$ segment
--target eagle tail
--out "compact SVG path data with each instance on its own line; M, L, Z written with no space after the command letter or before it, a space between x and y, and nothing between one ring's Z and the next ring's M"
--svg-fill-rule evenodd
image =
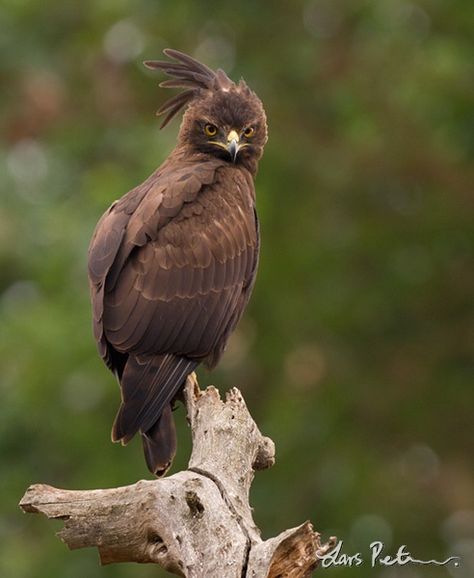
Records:
M158 477L163 476L171 465L176 452L177 443L176 440L176 431L174 421L172 414L171 404L167 404L163 410L161 415L157 422L146 432L141 434L144 453L146 462L149 470Z
M171 409L171 403L188 375L194 370L199 362L183 357L167 354L156 356L129 356L120 380L122 395L122 402L115 419L112 430L112 441L121 441L125 446L137 432L141 432L146 462L151 472L157 475L163 475L170 466L176 450L176 438Z

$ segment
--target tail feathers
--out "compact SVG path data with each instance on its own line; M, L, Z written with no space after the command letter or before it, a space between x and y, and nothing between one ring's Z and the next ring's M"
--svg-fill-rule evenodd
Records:
M161 416L158 420L146 433L141 433L145 459L149 470L154 474L159 477L163 476L167 471L171 465L176 452L176 432L170 404L167 404L163 410Z
M138 431L147 434L157 423L165 407L169 405L186 378L199 363L183 357L168 354L160 356L146 357L129 356L120 381L122 392L122 403L116 416L112 430L112 440L127 444ZM153 433L149 439L154 439Z

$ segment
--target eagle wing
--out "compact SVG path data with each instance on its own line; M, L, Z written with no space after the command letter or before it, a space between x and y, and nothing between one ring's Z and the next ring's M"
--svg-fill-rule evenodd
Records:
M208 163L200 165L165 168L112 206L98 224L90 249L89 268L94 315L94 329L100 352L106 363L114 370L117 352L137 355L164 354L170 353L214 365L223 351L228 337L240 318L250 295L257 265L259 241L252 180L231 169L219 170L217 164Z

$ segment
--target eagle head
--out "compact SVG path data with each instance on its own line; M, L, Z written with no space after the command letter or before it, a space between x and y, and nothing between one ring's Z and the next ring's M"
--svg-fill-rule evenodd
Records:
M267 126L265 113L261 101L242 79L237 85L221 70L214 71L191 57L175 50L167 49L163 52L175 61L148 61L144 63L149 68L162 70L174 79L161 82L161 87L178 87L187 89L163 104L156 114L166 114L162 128L179 112L182 107L186 106L178 138L178 147L185 149L187 153L216 157L233 164L245 166L251 173L255 173L267 139Z

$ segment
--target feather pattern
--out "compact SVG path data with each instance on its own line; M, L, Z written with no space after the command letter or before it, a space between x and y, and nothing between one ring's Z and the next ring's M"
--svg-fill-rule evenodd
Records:
M152 70L161 70L173 79L161 82L158 86L166 88L184 88L188 89L165 102L158 110L156 114L160 116L167 113L159 128L164 128L181 109L200 95L200 91L224 88L228 89L233 83L221 69L216 72L188 55L174 49L164 49L164 54L175 61L157 61L149 60L144 62L145 66Z

